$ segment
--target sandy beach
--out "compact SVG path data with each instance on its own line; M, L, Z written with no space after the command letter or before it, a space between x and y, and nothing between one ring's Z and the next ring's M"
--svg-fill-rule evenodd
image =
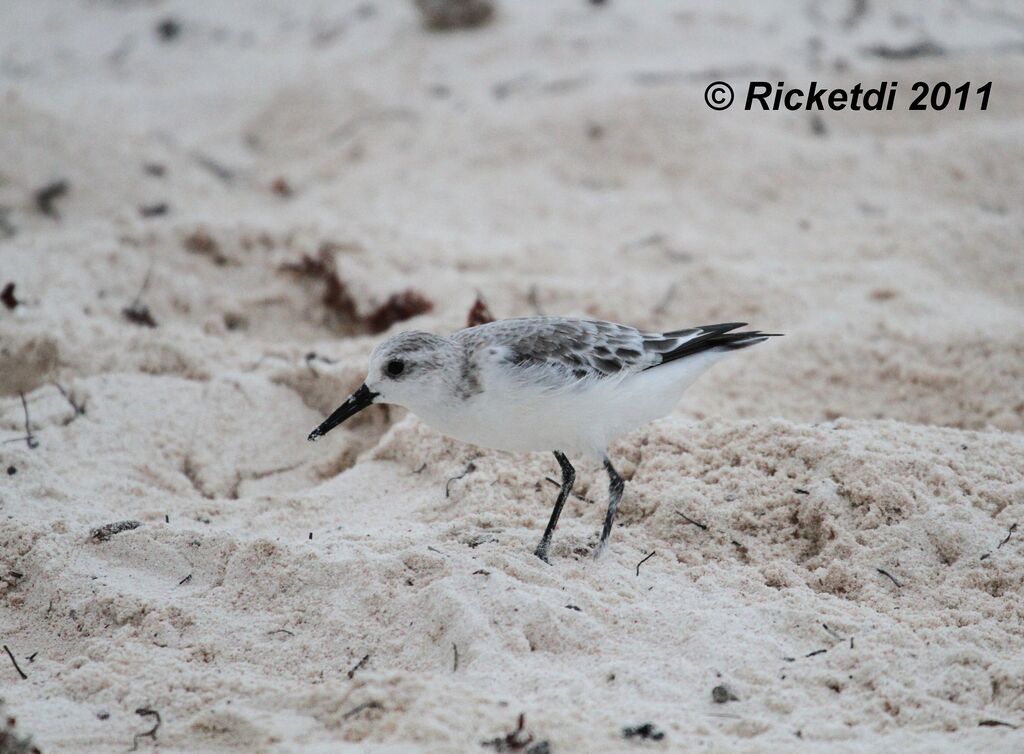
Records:
M7 0L0 28L0 642L0 697L17 725L6 732L52 752L567 752L1016 752L1024 746L1024 455L1024 16L1013 1L763 3L503 2L479 29L428 30L413 2ZM608 553L591 560L608 493L602 469L582 462L547 565L532 555L558 489L554 458L486 451L442 437L401 408L373 406L314 445L305 435L363 381L368 355L381 338L409 328L446 333L463 327L478 296L497 318L544 313L608 319L658 331L736 319L786 336L734 355L699 380L675 411L610 448L628 485ZM898 106L882 112L711 110L704 89L718 79L742 89L757 80L837 87L899 82ZM912 83L992 84L987 109L909 111Z

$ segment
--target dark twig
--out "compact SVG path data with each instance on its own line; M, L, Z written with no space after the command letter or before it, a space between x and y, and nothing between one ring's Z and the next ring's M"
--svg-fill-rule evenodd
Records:
M838 640L842 640L841 635L833 629L831 629L828 625L823 623L822 625L825 631Z
M450 484L454 481L460 480L469 474L475 471L476 469L475 463L470 462L465 469L460 475L450 478L446 481L445 494L446 499L450 497Z
M291 631L287 629L281 628L283 629L277 629L267 632L267 635L272 635L280 633L284 633L290 636L296 635Z
M86 413L85 403L78 403L74 398L72 394L65 390L65 388L59 383L54 382L54 385L65 399L71 406L75 413L73 419Z
M38 654L38 650L34 652L26 658L30 663L34 662L35 658Z
M150 264L142 284L134 300L127 306L122 309L122 315L129 321L136 324L152 328L157 327L157 323L150 312L147 305L141 303L141 298L149 286L153 266Z
M1003 545L1007 544L1010 539L1012 535L1017 529L1018 525L1017 523L1013 523L1009 528L1008 532L1006 536L999 544L996 549L1000 549Z
M481 745L487 747L493 747L497 752L518 751L524 749L533 742L533 736L524 732L525 722L525 713L520 713L518 717L516 728L503 736L499 736L489 740L482 741Z
M157 711L143 707L135 709L136 714L144 717L149 716L155 717L155 723L150 730L140 733L135 734L133 738L133 743L131 751L137 750L139 738L148 737L155 741L157 732L161 725L161 719L160 715Z
M459 665L459 654L457 644L453 642L452 644L453 654L453 672L457 672Z
M207 155L199 152L195 152L193 158L197 164L206 169L216 177L225 183L231 183L235 178L235 171L225 166L218 161Z
M880 574L887 577L894 583L897 588L902 588L902 584L890 573L884 569L880 568L876 568L876 571Z
M636 575L639 576L640 568L641 565L651 558L656 555L656 551L653 551L636 564Z
M17 662L13 654L7 645L3 645L3 649L7 654L11 661L15 669L21 678L23 680L27 680L27 675L22 671Z
M192 574L190 573L185 577L181 579L178 583L179 586L184 585L188 583L192 580Z
M361 704L350 710L342 715L342 719L346 720L354 716L360 712L367 709L381 709L384 707L380 702L372 700Z
M807 658L816 656L825 653L829 650L825 649L820 649L811 652L805 655Z
M985 719L978 723L979 727L1008 727L1012 729L1018 729L1020 726L1010 723L992 719Z
M692 525L696 526L705 531L709 529L708 525L699 522L678 511L675 512L681 517L688 523Z
M38 447L38 441L34 436L31 429L29 411L24 392L20 392L19 394L23 406L25 427L26 434L25 439L27 446L31 449Z
M370 657L370 653L367 653L359 660L357 664L348 671L347 676L350 679L352 679L357 671L361 669L368 661Z

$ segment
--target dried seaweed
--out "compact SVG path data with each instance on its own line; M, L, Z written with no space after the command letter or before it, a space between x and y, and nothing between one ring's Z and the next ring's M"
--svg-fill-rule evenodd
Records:
M0 302L9 310L13 310L21 303L16 297L14 292L16 285L14 282L8 282L0 293Z
M647 722L640 725L623 727L622 732L622 736L627 739L638 738L642 740L648 740L659 741L665 738L665 733L657 728L653 723Z
M492 739L481 741L482 746L494 748L498 752L515 752L522 751L526 754L547 754L550 750L550 744L546 741L540 741L535 743L532 734L525 733L525 713L519 713L516 728L503 736L499 736Z
M363 321L371 333L383 332L396 323L433 310L433 303L414 289L410 288L403 291L391 294L387 300L363 318Z
M132 530L141 526L141 522L134 520L124 520L122 521L110 523L92 530L89 536L96 541L108 541L112 536L122 532Z
M478 293L476 298L468 313L467 320L467 327L475 327L495 321L495 318L488 307L482 296Z

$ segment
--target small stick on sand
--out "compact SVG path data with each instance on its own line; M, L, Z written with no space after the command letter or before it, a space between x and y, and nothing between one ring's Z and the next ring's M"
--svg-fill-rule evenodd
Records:
M533 735L525 732L525 713L520 713L517 720L516 728L512 731L502 736L497 737L493 739L482 741L481 745L485 747L492 747L497 751L518 751L527 747L533 742Z
M33 449L37 447L39 443L32 433L30 425L30 419L28 407L24 392L20 392L19 394L23 406L24 414L25 431L26 433L25 440L29 448Z
M691 518L679 511L676 511L676 514L683 518L686 522L699 528L705 531L709 529L708 525L699 522Z
M808 658L816 656L827 652L827 649L821 649L810 652L804 656Z
M656 551L653 551L636 564L636 575L639 576L640 568L641 565L651 558L656 555Z
M122 315L129 321L136 324L152 328L157 327L157 323L151 314L147 306L141 303L141 299L149 285L153 268L152 263L148 269L142 284L134 300L127 306L122 309Z
M361 669L368 661L370 657L370 653L366 653L359 661L359 662L348 671L347 676L350 679L352 679L357 671Z
M451 482L459 480L476 470L475 463L470 461L465 470L460 475L450 478L446 481L445 494L446 499L450 497L450 486Z
M147 708L137 708L135 711L136 714L144 717L149 716L155 717L155 725L148 731L135 734L133 738L133 743L131 751L137 750L139 738L148 737L155 741L157 732L161 725L161 719L160 715L157 711Z
M843 638L835 630L831 629L828 625L823 623L822 625L825 631L827 632L837 640L841 640Z
M453 652L453 672L457 672L459 664L459 656L457 644L453 642L452 646Z
M382 709L383 707L381 703L376 701L369 701L362 704L356 706L356 707L342 715L342 719L346 720L354 716L365 709Z
M1012 535L1017 529L1018 525L1017 523L1013 523L1009 528L1008 532L1005 538L997 545L997 549L1000 549L1003 545L1007 544L1010 539Z
M876 571L880 574L885 576L893 582L897 588L902 588L902 585L894 576L884 569L880 568L876 568Z
M22 671L17 662L13 654L7 645L3 645L3 649L7 654L11 661L15 669L18 673L22 680L27 680L27 675Z
M75 412L71 420L86 413L85 404L76 402L71 394L59 383L54 382L54 385L69 404Z

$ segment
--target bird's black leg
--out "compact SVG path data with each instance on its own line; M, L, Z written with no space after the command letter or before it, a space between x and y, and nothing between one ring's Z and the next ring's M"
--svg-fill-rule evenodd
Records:
M605 458L604 465L609 477L609 503L600 539L594 551L594 559L599 558L606 548L618 506L624 491L624 482L614 468L609 459Z
M573 486L575 479L575 470L565 455L559 451L554 451L555 456L559 463L562 471L562 485L548 523L541 540L534 553L538 557L546 562L548 561L548 551L551 539L564 504Z

